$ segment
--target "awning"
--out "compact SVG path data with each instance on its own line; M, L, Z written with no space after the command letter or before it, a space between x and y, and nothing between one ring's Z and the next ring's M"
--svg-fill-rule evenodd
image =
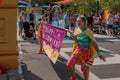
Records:
M51 2L54 4L67 4L71 2L74 2L76 0L64 0L56 2Z
M28 7L32 7L32 5L24 1L20 1L20 0L18 2L18 6L23 7L26 7L24 6ZM23 6L21 6L21 5L22 5Z

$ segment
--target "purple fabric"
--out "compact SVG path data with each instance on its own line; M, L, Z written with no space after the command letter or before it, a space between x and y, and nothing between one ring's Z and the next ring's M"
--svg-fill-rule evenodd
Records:
M53 25L45 23L42 23L42 30L43 40L47 45L52 46L53 49L57 49L59 52L62 46L63 40L65 36L65 30L57 27L58 26L53 26Z

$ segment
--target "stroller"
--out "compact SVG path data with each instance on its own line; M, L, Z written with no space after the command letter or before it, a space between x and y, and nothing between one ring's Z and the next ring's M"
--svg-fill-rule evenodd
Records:
M34 27L34 23L31 23L25 22L23 28L24 28L24 32L23 39L26 40L28 38L34 38L32 39L36 40L36 36Z

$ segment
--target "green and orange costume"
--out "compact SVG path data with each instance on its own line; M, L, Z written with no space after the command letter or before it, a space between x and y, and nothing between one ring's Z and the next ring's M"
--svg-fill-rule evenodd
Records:
M89 72L91 66L92 66L94 58L94 55L97 53L95 49L92 44L92 41L96 42L94 35L93 37L93 32L89 29L86 27L82 28L83 29L79 28L75 31L74 36L76 36L77 40L77 41L74 42L74 46L72 54L73 54L68 61L67 65L71 67L74 67L76 63L77 64L81 64L81 68L82 72L85 72L83 73L88 72Z

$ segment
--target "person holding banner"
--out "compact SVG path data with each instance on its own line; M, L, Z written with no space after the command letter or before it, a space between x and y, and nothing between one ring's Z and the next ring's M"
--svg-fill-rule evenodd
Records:
M38 26L38 41L40 44L40 48L38 52L38 54L42 53L43 51L43 47L42 34L42 22L45 22L45 17L43 15L40 19L40 22Z
M68 68L71 74L70 80L76 80L75 73L75 68L74 70L75 64L79 64L81 65L81 69L84 75L84 80L88 80L89 76L89 73L93 63L94 59L95 53L97 53L100 59L104 61L105 61L105 60L104 56L103 56L101 51L99 49L94 36L93 37L93 32L89 29L88 28L86 25L87 25L87 21L85 17L78 17L77 21L78 27L74 33L72 31L68 30L66 31L70 32L70 33L74 40L74 46L71 57L69 59L67 63Z

